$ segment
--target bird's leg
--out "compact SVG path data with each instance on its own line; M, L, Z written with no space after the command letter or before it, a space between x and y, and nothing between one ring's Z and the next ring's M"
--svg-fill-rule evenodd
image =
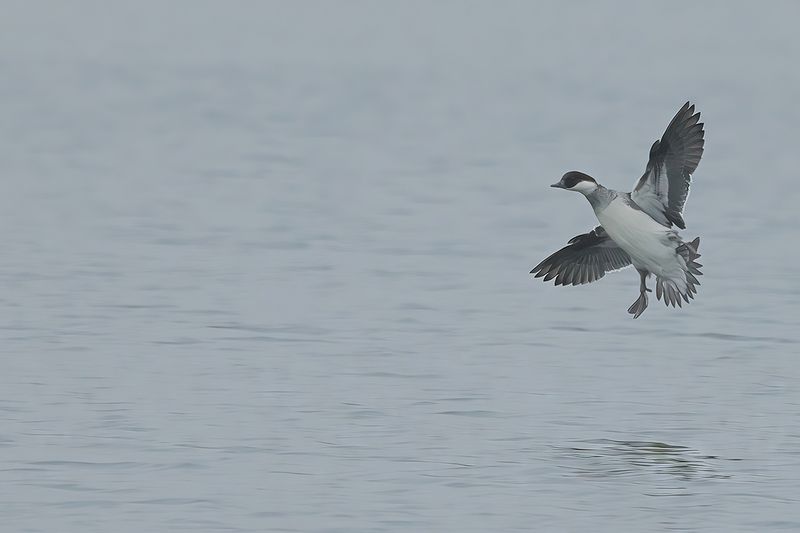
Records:
M648 271L639 270L637 269L638 274L639 272L640 278L640 293L651 292L652 292L652 290L647 288L646 283L646 279L648 275Z
M633 318L637 318L644 312L648 305L648 301L647 292L652 292L646 285L646 279L649 274L647 270L637 270L640 276L640 294L638 299L629 307L628 312L633 315Z

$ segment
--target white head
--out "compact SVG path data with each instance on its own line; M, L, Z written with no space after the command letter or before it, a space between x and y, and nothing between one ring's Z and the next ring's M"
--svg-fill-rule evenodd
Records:
M587 195L593 192L597 189L598 185L595 179L581 172L575 171L570 171L563 175L563 176L559 182L550 186L578 192Z

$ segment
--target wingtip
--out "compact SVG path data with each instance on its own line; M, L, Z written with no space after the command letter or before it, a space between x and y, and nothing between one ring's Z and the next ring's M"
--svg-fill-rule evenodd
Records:
M547 262L549 258L541 262L533 268L530 272L532 274L538 273L543 275L545 265Z

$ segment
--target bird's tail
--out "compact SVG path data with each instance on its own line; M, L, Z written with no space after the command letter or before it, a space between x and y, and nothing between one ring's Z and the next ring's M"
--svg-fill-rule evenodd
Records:
M696 277L702 275L700 269L703 265L695 261L701 256L698 252L700 238L696 237L692 242L682 243L676 248L676 252L683 260L684 266L672 276L658 276L656 280L656 295L658 299L663 299L665 305L682 306L681 298L688 304L697 292L696 286L701 285Z

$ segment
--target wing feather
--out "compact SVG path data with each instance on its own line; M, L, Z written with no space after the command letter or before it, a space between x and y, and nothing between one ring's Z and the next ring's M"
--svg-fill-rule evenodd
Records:
M682 215L684 206L689 194L691 178L699 163L704 149L704 134L703 123L699 122L700 114L690 102L686 102L669 124L660 140L655 141L651 148L645 173L638 181L631 195L632 200L654 219L668 227L675 225L685 230L685 223Z
M550 255L530 272L537 277L543 277L545 282L555 279L555 285L576 285L594 282L603 277L606 273L624 268L631 264L631 260L627 253L618 246L608 235L602 226L598 226L591 231L570 239L567 246Z

